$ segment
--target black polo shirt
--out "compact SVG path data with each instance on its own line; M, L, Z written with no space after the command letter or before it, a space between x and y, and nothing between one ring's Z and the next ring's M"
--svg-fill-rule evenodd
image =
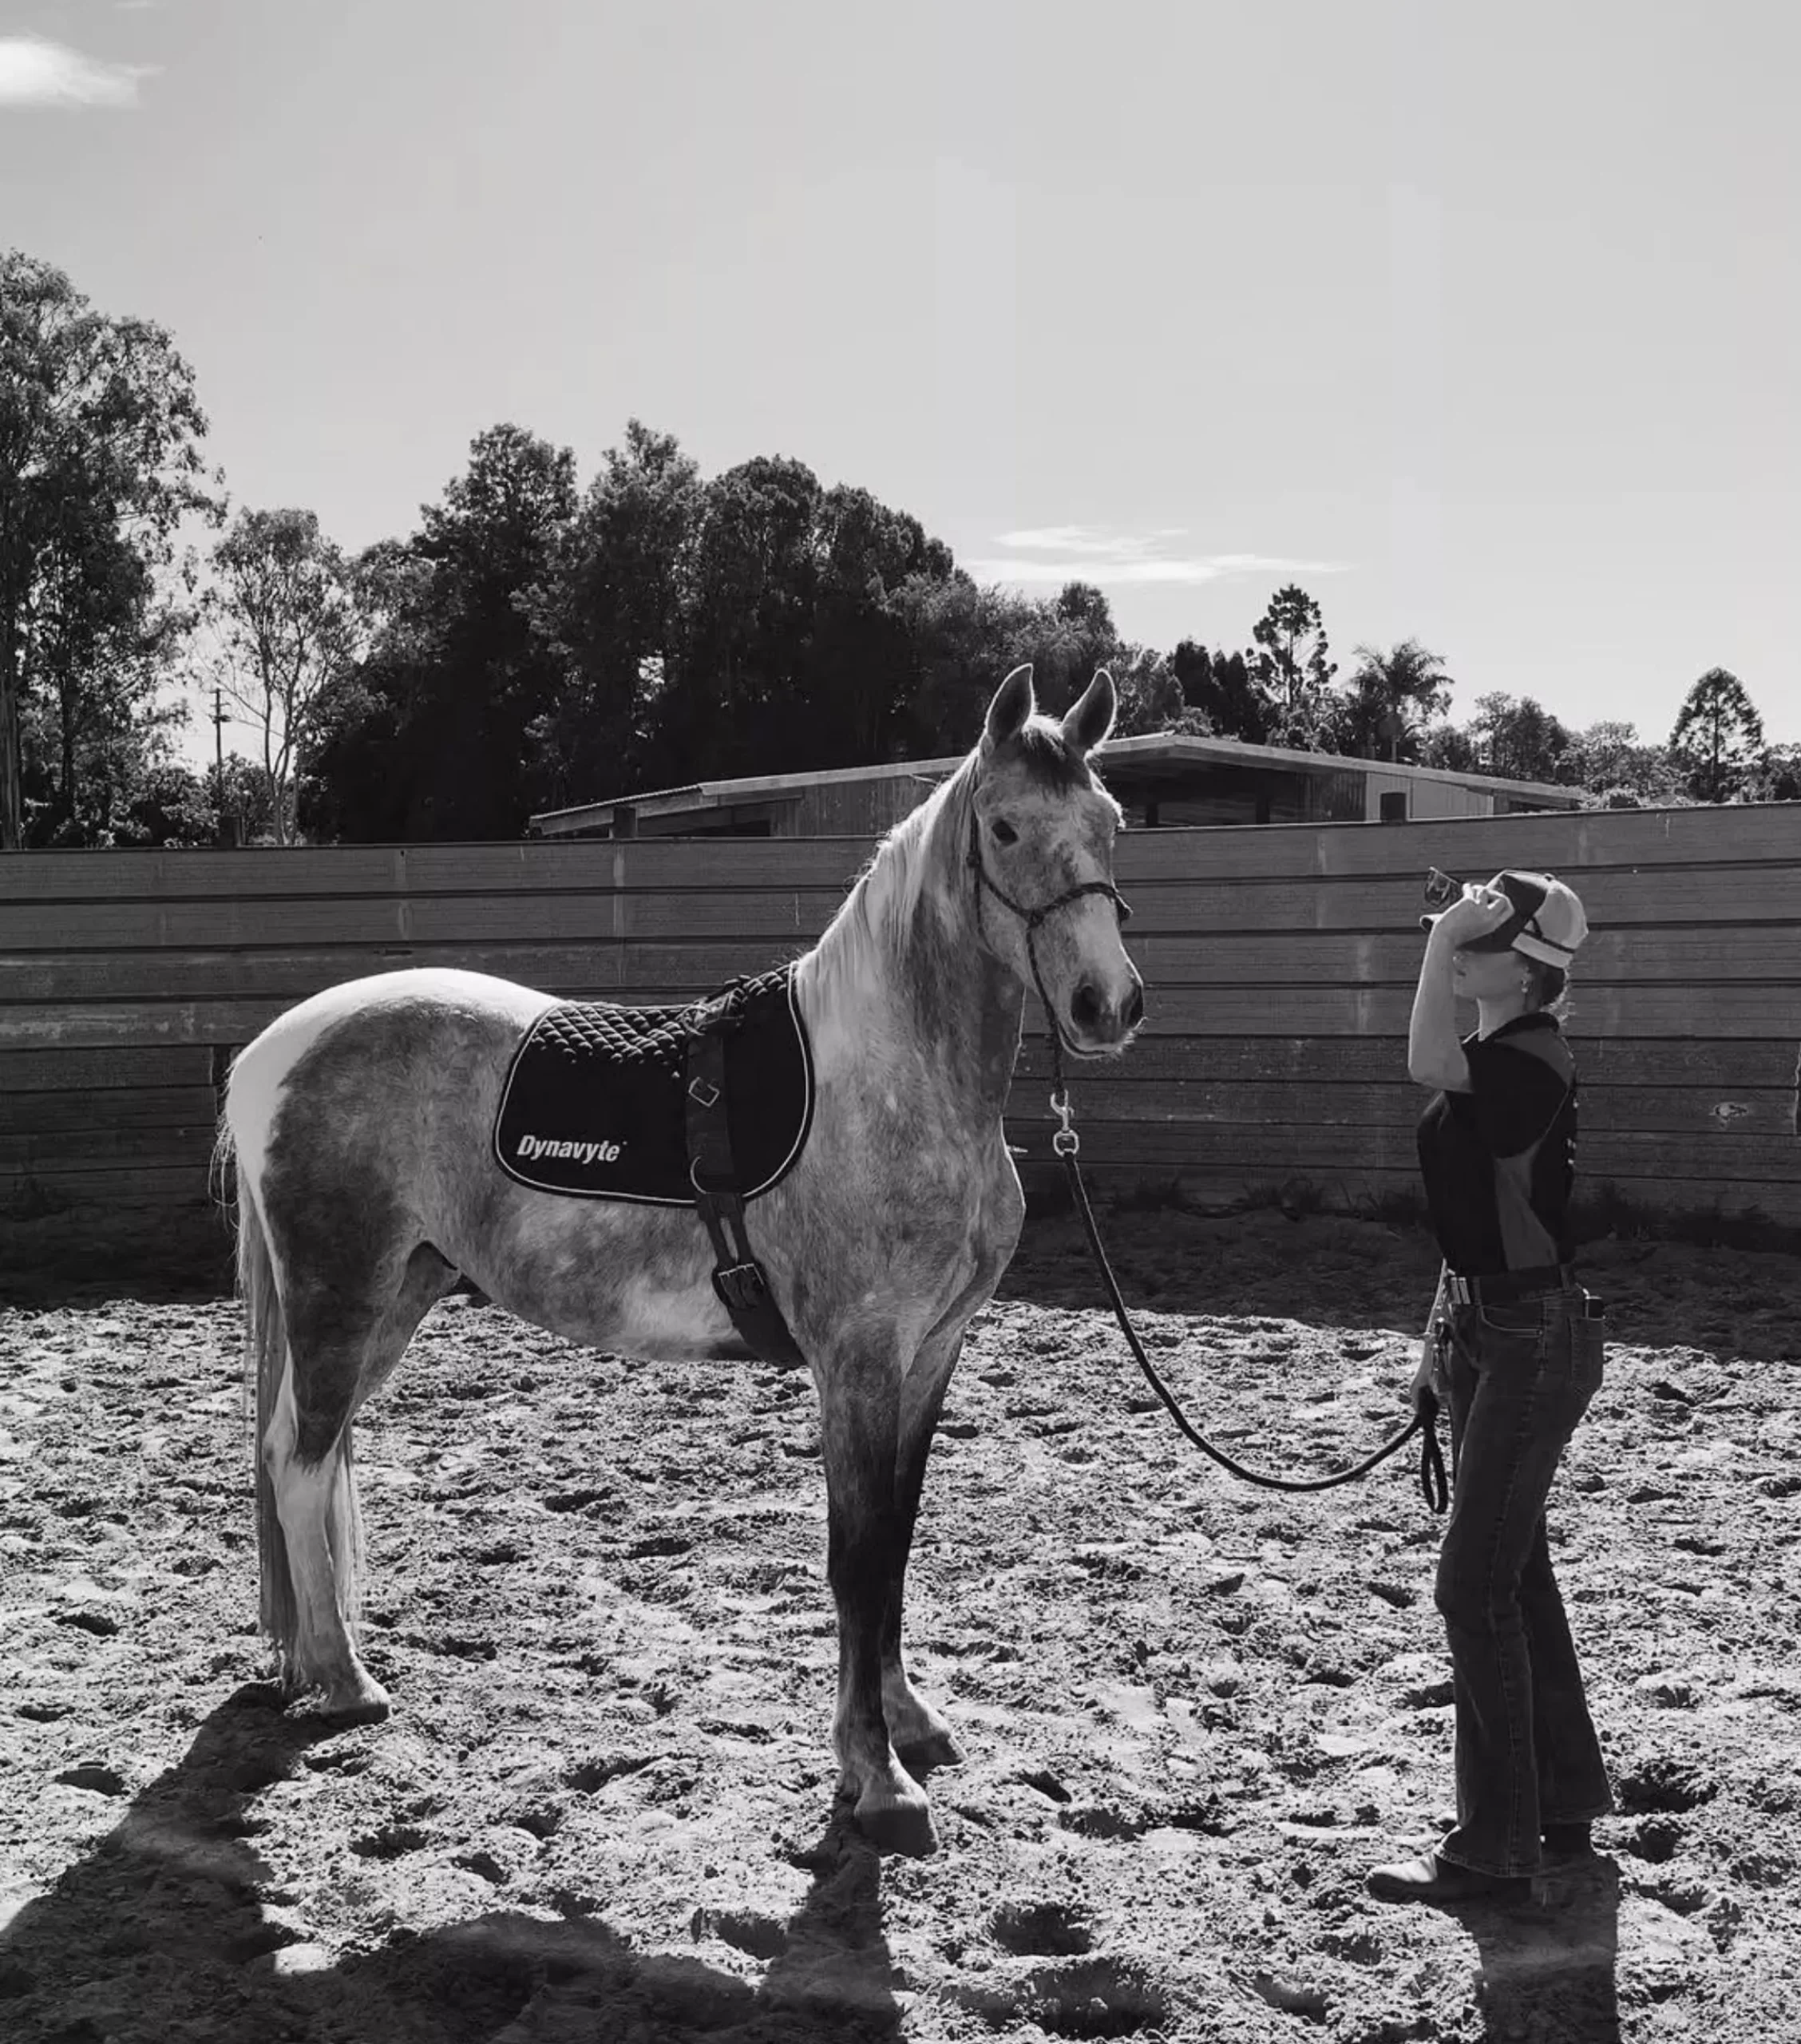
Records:
M1459 1275L1481 1276L1573 1261L1569 1219L1577 1125L1577 1085L1573 1058L1554 1016L1538 1011L1513 1019L1486 1039L1472 1035L1462 1044L1471 1078L1470 1091L1437 1093L1419 1119L1416 1140L1431 1223L1447 1265Z

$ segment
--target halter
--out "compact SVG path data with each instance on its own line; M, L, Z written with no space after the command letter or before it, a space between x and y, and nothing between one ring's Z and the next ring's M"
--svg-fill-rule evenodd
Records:
M1079 883L1037 909L1029 909L1006 893L988 873L980 854L979 820L972 807L968 863L975 877L978 930L986 937L983 917L983 894L984 889L1020 919L1024 927L1029 962L1035 987L1050 1027L1054 1078L1053 1106L1061 1098L1067 1104L1061 1056L1066 1048L1076 1056L1085 1055L1065 1036L1059 1016L1045 986L1036 955L1035 938L1039 929L1053 913L1090 894L1102 894L1114 901L1121 925L1130 919L1133 911L1111 881L1098 880Z

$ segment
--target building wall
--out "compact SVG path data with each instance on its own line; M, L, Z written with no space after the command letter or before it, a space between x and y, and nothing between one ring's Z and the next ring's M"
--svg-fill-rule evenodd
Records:
M805 790L799 802L786 807L778 834L797 837L848 836L878 838L925 799L936 784L936 778L905 774L861 781L821 784Z
M1295 823L1313 819L1319 812L1312 775L1224 763L1189 766L1164 778L1136 774L1108 776L1103 755L1101 774L1134 825L1164 828L1189 828Z
M1084 1161L1103 1175L1179 1182L1208 1202L1298 1178L1350 1206L1415 1185L1412 1129L1422 1096L1405 1079L1404 1047L1425 869L1484 873L1510 863L1552 867L1579 887L1594 926L1574 988L1571 1034L1583 1072L1583 1172L1649 1204L1760 1211L1801 1227L1801 1147L1795 1122L1801 1011L1801 810L1775 806L1282 828L1132 830L1120 839L1118 877L1135 912L1128 940L1147 981L1147 1032L1120 1065L1077 1069ZM872 847L862 836L837 839L554 843L188 853L45 852L0 858L0 1222L80 1208L157 1213L205 1206L217 1083L229 1051L302 996L354 975L426 962L469 966L570 995L648 1002L687 998L804 949L824 926ZM1043 1049L1035 1037L1015 1087L1010 1138L1047 1159Z
M1366 820L1380 820L1382 794L1399 791L1407 794L1409 818L1416 819L1462 818L1489 816L1497 813L1495 797L1492 792L1447 782L1439 782L1372 766L1366 775Z

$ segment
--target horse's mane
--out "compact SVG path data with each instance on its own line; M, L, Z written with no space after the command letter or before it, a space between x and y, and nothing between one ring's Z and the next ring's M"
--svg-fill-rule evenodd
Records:
M883 837L810 955L821 992L829 997L835 985L868 983L900 956L930 886L957 874L968 838L979 755L973 751L955 771Z

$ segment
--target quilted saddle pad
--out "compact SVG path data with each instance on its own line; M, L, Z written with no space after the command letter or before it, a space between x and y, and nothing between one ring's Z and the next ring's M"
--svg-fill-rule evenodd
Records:
M685 1094L691 1029L697 1004L651 1008L568 1000L545 1012L516 1052L495 1123L495 1158L510 1178L539 1190L592 1198L693 1207L698 1202L688 1169ZM735 984L737 1018L725 1036L726 1114L741 1198L752 1198L777 1185L800 1157L810 1129L815 1092L810 1047L795 997L792 965Z

